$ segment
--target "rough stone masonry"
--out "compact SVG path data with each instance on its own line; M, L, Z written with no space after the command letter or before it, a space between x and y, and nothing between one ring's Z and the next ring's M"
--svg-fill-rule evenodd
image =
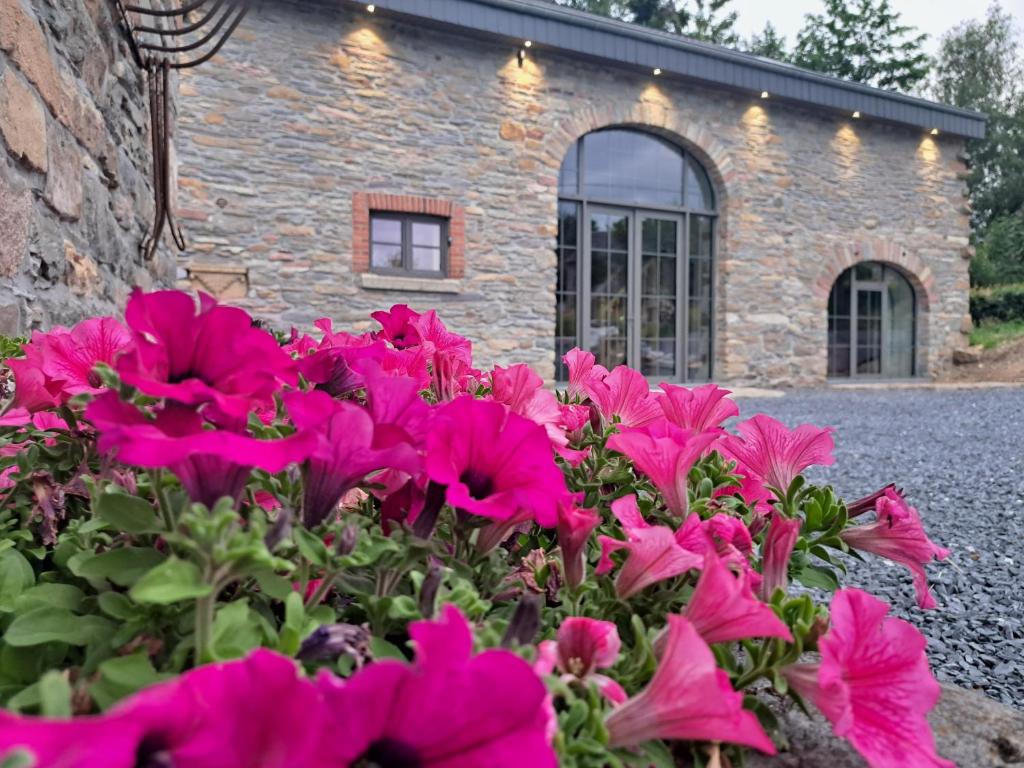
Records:
M135 67L107 0L0 0L0 334L13 336L122 309L132 286L150 287L173 280L173 262L166 254L144 264L138 250L152 216L147 105L143 74Z

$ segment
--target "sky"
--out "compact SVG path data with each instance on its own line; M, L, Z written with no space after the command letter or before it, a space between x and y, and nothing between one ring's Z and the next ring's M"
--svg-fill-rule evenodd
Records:
M917 27L920 31L929 35L925 49L930 53L936 52L941 35L964 20L984 18L988 2L984 0L891 0L892 7L901 14L901 20L908 25ZM733 0L729 7L739 13L738 29L744 38L763 29L766 22L770 20L779 32L786 37L787 46L792 47L806 13L819 13L824 4L821 0ZM1016 17L1019 27L1024 26L1024 0L1002 0L1002 7Z

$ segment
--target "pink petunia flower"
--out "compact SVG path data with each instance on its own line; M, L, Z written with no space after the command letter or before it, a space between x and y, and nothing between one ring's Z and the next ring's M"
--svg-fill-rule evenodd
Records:
M563 448L569 444L563 425L563 412L554 394L543 387L543 380L526 364L518 364L505 368L496 366L491 374L492 398L508 406L511 411L531 420L544 428L554 446Z
M607 443L608 448L626 455L640 471L648 476L661 493L669 510L678 517L685 517L688 510L688 474L693 465L710 445L718 439L718 434L711 432L695 434L663 421L638 429L625 428L610 437Z
M390 660L379 661L362 669L345 682L324 671L316 682L324 697L331 724L331 738L322 748L324 765L413 765L425 768L519 768L523 766L550 768L558 764L549 739L550 713L547 688L527 662L509 651L491 650L473 656L470 626L457 608L448 604L438 622L412 622L409 631L416 648L416 659L412 665Z
M627 537L625 541L600 535L601 557L595 574L601 575L610 571L615 567L610 555L621 548L627 551L626 561L619 572L615 584L617 597L625 599L637 593L652 584L703 567L703 556L686 548L680 543L681 537L691 531L684 525L678 534L666 526L652 526L643 519L637 505L636 497L631 495L615 500L611 506L612 512L619 521Z
M499 521L508 521L524 510L542 527L554 528L558 521L558 503L568 495L562 472L554 461L550 441L542 427L523 417L509 411L500 403L462 396L438 408L427 442L426 469L431 481L446 488L445 498L454 508Z
M370 316L382 325L382 330L376 333L374 337L383 339L389 342L398 349L402 349L423 343L415 323L422 316L406 305L395 305L388 311L381 311L373 312Z
M603 378L591 378L584 383L585 389L601 417L604 427L616 422L625 427L642 427L659 420L663 415L655 395L651 393L649 383L641 373L621 364Z
M763 599L769 600L778 588L784 591L788 588L788 565L801 529L802 520L783 517L776 512L772 518L761 549L763 581L760 592Z
M321 695L312 683L301 676L293 660L262 648L242 660L196 668L173 680L141 691L102 716L57 720L0 714L0 756L20 747L36 757L36 765L75 768L133 768L137 766L187 766L194 768L308 768L331 764L320 761L321 737L329 734Z
M682 616L670 614L664 651L653 677L645 689L614 710L606 719L611 747L631 747L653 739L669 739L726 742L750 746L768 754L775 754L776 749L753 713L742 708L743 694L733 690L727 673L717 668L713 653L691 623Z
M851 588L837 591L831 605L831 627L819 642L821 663L795 665L782 670L790 684L803 697L811 700L832 724L836 734L850 742L872 768L954 768L954 764L936 755L933 735L926 716L940 698L940 686L931 674L925 652L926 640L910 623L887 616L889 606L863 591Z
M201 295L198 309L191 295L178 291L160 291L146 294L136 289L126 307L126 321L134 333L135 346L117 359L116 367L123 380L146 394L194 406L208 404L207 417L223 426L235 429L243 428L248 412L271 399L283 384L293 385L297 382L295 364L270 333L253 326L252 319L244 310L219 305L209 296Z
M540 664L534 667L542 674L549 674L556 665L562 674L561 679L566 682L594 683L602 695L614 704L620 704L628 698L624 689L614 680L596 670L613 666L617 660L622 646L615 623L580 617L569 617L562 622L557 633L557 641L546 641L540 644L539 651Z
M563 560L563 570L567 585L572 589L578 588L583 582L585 575L587 545L593 532L601 522L601 516L592 510L579 507L576 500L567 496L559 505L558 511L557 534Z
M684 614L705 641L710 644L728 642L755 637L777 637L792 643L793 638L787 626L780 620L771 607L757 599L754 595L745 574L735 575L715 554L708 552L706 556L702 573Z
M739 415L739 409L735 402L727 396L732 393L713 384L707 384L692 389L663 382L660 386L664 394L657 400L667 420L678 427L700 433L713 429L721 428L725 421Z
M298 434L278 440L260 440L230 431L205 429L201 416L191 409L171 403L159 411L153 421L133 406L120 400L117 392L100 393L88 406L84 416L99 430L98 448L102 452L115 452L120 462L150 468L168 467L176 474L192 500L211 506L222 497L239 498L252 470L257 467L270 472L279 472L289 465L303 461L316 444L314 435Z
M923 566L933 559L941 560L949 557L949 550L939 547L928 538L917 510L909 505L894 488L886 488L884 494L875 501L876 522L848 528L841 532L840 537L851 547L887 558L905 566L911 571L919 607L927 609L936 607L936 601L928 589L927 578Z
M83 321L70 330L58 327L47 333L36 332L29 343L23 346L25 358L13 358L5 362L15 376L15 392L12 406L32 412L61 405L73 396L81 394L97 394L101 389L100 382L93 370L98 363L113 364L116 358L132 344L131 333L113 317L97 317Z
M806 424L791 430L778 421L764 414L759 414L736 426L742 437L728 436L722 440L721 449L727 457L737 460L771 487L782 493L787 491L795 477L808 467L814 465L829 465L834 464L832 428L821 428Z
M575 347L562 357L568 371L569 378L567 390L567 394L570 400L577 400L588 396L588 386L591 382L603 380L609 373L605 367L596 364L596 358L592 353Z
M411 445L396 439L398 431L387 429L386 436L378 440L373 419L368 411L353 403L336 401L324 392L286 392L284 401L292 421L301 434L315 434L316 442L304 467L305 490L303 504L303 523L308 527L315 527L329 517L345 494L362 483L370 473L387 468L395 469L412 474L420 467L420 457Z

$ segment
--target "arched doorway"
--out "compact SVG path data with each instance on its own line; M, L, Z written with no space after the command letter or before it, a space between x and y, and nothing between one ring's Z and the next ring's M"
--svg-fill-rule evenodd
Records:
M556 363L559 380L568 378L561 357L575 345L591 351L605 368L627 363L655 380L706 381L712 376L713 269L716 215L715 195L706 170L687 151L660 137L636 129L615 128L588 133L571 147L562 165L559 183L559 210Z
M849 268L840 275L831 289L828 307L828 375L835 378L860 377L891 378L908 378L916 375L916 295L910 283L897 269L878 262L865 262Z

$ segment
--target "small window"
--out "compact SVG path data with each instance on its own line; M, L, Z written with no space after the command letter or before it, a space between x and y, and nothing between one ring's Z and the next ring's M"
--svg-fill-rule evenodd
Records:
M447 269L448 228L446 219L431 217L380 212L371 214L370 250L372 271L393 274L410 274L433 277L443 277Z

